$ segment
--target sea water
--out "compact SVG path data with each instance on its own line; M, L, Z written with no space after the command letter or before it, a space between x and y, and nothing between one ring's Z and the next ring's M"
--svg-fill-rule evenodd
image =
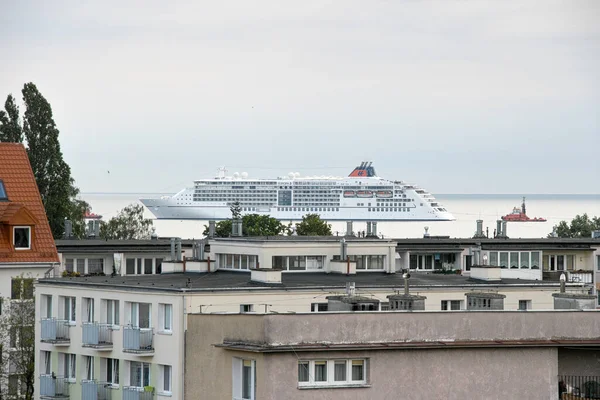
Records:
M463 238L472 237L476 229L476 220L483 219L484 233L487 226L491 238L496 227L496 220L512 211L513 207L520 207L522 199L521 195L495 194L448 194L444 195L435 195L438 201L455 216L456 220L439 222L428 221L402 222L378 222L377 227L378 233L386 238L415 238L422 237L427 226L430 235ZM543 238L552 232L553 226L564 220L569 221L577 215L586 213L591 217L600 215L600 195L577 195L561 194L557 195L541 194L531 194L526 196L527 215L531 218L537 217L546 218L548 222L508 222L507 233L510 238ZM91 204L93 212L102 215L105 222L116 215L124 207L133 203L141 205L138 198L159 197L164 194L108 193L82 193L81 198ZM175 236L185 238L201 238L207 221L156 220L146 208L145 217L152 218L158 235L166 237ZM346 229L346 222L335 221L331 223L333 232L342 235ZM354 222L353 231L366 231L366 222ZM287 224L290 221L281 221Z

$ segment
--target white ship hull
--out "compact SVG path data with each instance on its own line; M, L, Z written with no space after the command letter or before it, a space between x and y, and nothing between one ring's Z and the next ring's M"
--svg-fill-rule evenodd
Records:
M322 219L330 221L449 221L456 218L438 203L431 194L420 188L400 182L386 180L375 176L374 169L364 162L349 177L337 178L322 177L302 178L294 174L288 179L250 179L236 175L232 177L219 176L215 178L195 181L193 187L185 189L170 197L139 199L157 219L198 220L223 220L231 218L230 204L237 202L242 209L242 214L252 214L267 215L283 221L301 220L305 214L319 214Z

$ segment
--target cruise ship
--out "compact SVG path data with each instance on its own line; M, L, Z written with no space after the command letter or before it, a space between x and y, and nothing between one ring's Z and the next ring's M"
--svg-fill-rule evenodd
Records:
M164 196L160 198L145 198L139 200L159 219L222 220L231 218L230 206L237 201L241 207L243 215L252 213L271 216L283 221L301 220L303 216L310 213L319 214L322 219L329 221L447 221L456 219L431 194L422 188L399 181L393 181L378 177L371 162L363 162L346 177L327 177L321 176L303 177L298 173L291 173L286 177L271 179L251 179L246 172L226 176L226 168L219 168L215 178L196 180L193 187L186 188L172 196Z

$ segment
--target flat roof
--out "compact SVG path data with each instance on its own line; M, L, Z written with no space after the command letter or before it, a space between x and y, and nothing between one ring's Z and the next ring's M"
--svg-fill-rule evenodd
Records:
M91 239L60 239L55 241L58 252L63 253L105 252L145 252L170 251L171 242L170 238L157 238L159 239L135 240L113 240ZM195 241L187 239L182 241L182 248L190 248Z
M250 272L218 271L209 273L169 273L157 275L97 276L59 278L45 278L37 281L38 285L58 285L127 288L142 290L183 291L187 292L247 290L300 290L304 289L345 291L346 283L354 282L359 295L365 295L368 288L386 289L392 292L404 290L404 280L401 273L391 274L383 272L365 272L352 275L308 272L282 273L282 284L256 282L250 281ZM417 272L411 273L410 284L411 294L418 294L420 290L435 288L462 288L466 290L490 290L494 287L531 287L558 288L560 284L556 282L534 280L506 279L490 282L476 280L460 275L451 275ZM570 287L582 287L582 284L566 284Z
M459 340L437 341L413 341L391 342L379 342L371 343L367 342L351 343L301 343L293 345L285 344L277 345L240 341L225 341L221 343L214 344L214 346L229 350L264 353L301 352L309 351L311 352L352 350L356 351L363 350L388 350L458 348L513 347L563 347L567 346L588 347L600 347L600 340L560 338L562 339L553 339L491 340Z

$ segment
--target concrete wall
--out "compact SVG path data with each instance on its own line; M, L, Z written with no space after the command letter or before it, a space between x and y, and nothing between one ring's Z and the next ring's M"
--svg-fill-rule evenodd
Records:
M363 350L303 352L298 345L295 351L279 353L264 353L233 351L213 346L225 340L277 344L324 342L346 343L407 340L498 339L546 339L554 337L597 338L600 327L599 313L591 312L565 312L379 313L333 313L325 314L253 315L202 314L188 315L186 371L190 371L185 380L186 396L198 399L230 399L232 395L232 362L235 357L256 360L256 399L263 399L409 399L558 399L558 374L596 375L600 373L599 351L559 350L554 347L518 348ZM324 388L298 388L298 360L327 360L336 359L367 359L367 387Z
M386 400L409 399L444 399L453 400L476 399L517 399L540 400L557 399L557 350L552 348L532 349L469 349L352 352L302 353L287 353L266 355L264 364L265 374L269 379L257 383L258 399L314 400L337 399L359 400L368 399ZM368 358L367 374L370 387L364 388L298 389L297 359L312 360L326 358Z

